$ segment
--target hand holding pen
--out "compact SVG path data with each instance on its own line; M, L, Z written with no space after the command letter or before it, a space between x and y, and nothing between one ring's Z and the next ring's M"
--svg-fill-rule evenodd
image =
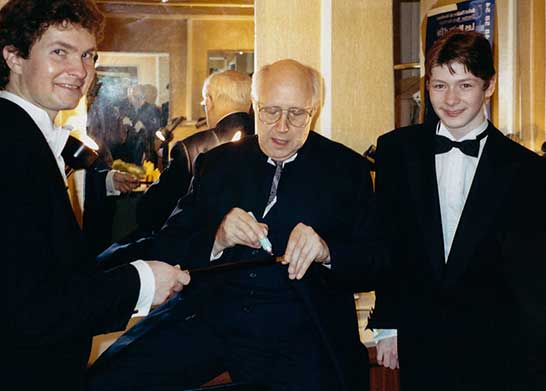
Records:
M260 240L266 244L263 239L267 237L268 231L268 227L266 224L257 222L253 215L240 208L233 208L225 215L216 232L215 237L215 241L213 247L213 255L215 256L225 249L238 245L242 245L257 249L262 247Z
M272 245L267 236L268 235L260 237L259 242L263 250L267 252L271 255L273 255L272 249ZM252 217L257 221L254 215L250 210L248 213Z
M302 279L312 263L330 263L330 250L324 239L311 227L299 222L291 231L285 252L283 256L268 258L267 262L272 260L288 265L288 278L293 279ZM272 253L271 244L267 238L268 232L268 225L258 222L252 213L239 208L233 208L225 216L216 232L212 255L215 256L225 249L239 244L254 248L262 248L266 251Z

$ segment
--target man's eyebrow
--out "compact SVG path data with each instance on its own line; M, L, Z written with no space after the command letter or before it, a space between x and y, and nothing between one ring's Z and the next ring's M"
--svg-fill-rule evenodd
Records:
M461 79L455 80L456 83L467 82L474 82L479 79L477 78L463 78L465 79ZM448 83L446 80L439 78L432 78L431 77L430 82L437 82Z
M54 41L48 46L60 46L66 49L73 51L78 51L78 48L64 41ZM91 52L96 52L97 50L97 48L93 46L94 47L87 48L89 49L83 51L84 53Z

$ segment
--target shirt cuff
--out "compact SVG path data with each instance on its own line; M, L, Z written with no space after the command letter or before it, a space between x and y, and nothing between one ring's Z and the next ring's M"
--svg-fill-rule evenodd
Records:
M137 269L140 280L140 290L138 300L132 317L139 317L148 315L152 305L155 292L155 279L152 270L148 264L142 260L138 260L130 263Z
M106 189L106 195L109 196L117 196L121 194L121 192L115 188L114 181L114 174L118 171L116 170L111 170L107 173L105 181Z
M374 342L376 343L384 339L397 336L397 329L373 329L373 334Z

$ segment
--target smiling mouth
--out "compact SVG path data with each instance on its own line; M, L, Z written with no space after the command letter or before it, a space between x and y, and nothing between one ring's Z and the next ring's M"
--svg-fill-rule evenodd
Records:
M458 110L445 110L444 108L444 111L448 117L456 117L458 116L464 112L464 109Z
M82 86L81 84L77 84L61 83L57 83L57 85L63 88L76 91L80 91Z

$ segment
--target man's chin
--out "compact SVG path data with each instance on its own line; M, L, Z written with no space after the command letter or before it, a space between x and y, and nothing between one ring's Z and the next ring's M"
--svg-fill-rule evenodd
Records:
M81 99L81 97L76 100L77 99L66 99L58 106L60 106L59 111L64 110L71 110L77 107Z

